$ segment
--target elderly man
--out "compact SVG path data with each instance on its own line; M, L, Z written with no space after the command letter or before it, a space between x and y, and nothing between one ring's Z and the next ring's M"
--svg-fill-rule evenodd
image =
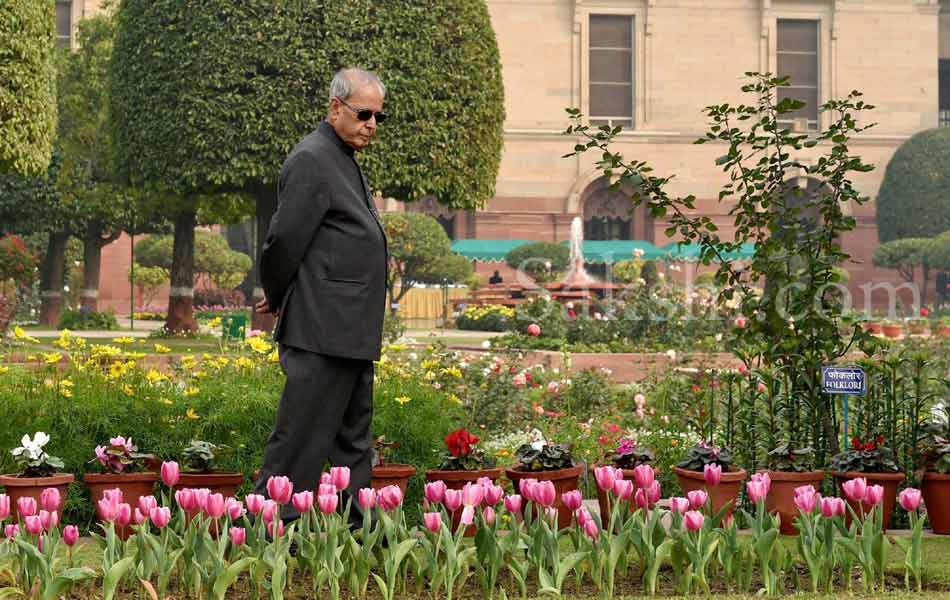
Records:
M383 110L385 88L374 73L357 69L345 69L336 74L330 86L328 117L290 152L279 178L278 205L262 249L260 275L265 297L255 310L278 313L274 335L286 381L256 487L257 493L266 494L266 481L273 475L288 475L297 491L316 489L325 464L349 467L352 473L347 496L354 497L357 489L371 485L373 361L380 357L388 256L386 240L367 182L354 155L368 146L386 116ZM290 520L298 516L293 506L285 506L283 518ZM362 522L355 501L351 521Z

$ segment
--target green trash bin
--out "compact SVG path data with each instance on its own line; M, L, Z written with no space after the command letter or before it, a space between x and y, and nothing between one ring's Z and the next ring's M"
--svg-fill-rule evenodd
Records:
M248 320L247 316L243 315L229 315L222 318L222 337L225 339L245 339Z

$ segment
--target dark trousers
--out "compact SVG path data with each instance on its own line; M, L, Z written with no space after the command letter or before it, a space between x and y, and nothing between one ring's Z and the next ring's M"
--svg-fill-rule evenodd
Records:
M295 492L309 490L316 492L325 464L350 467L351 472L350 486L343 496L342 510L347 500L352 497L350 524L362 524L362 514L356 501L358 489L371 486L372 452L371 426L373 410L373 362L318 354L281 344L279 352L281 366L286 376L286 383L278 406L275 426L268 440L255 492L267 496L266 483L271 475L286 475L293 481ZM282 517L291 521L299 516L291 503L283 507Z

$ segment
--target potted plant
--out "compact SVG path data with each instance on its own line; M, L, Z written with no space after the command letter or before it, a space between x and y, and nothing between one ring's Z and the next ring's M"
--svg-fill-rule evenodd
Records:
M800 512L794 502L795 488L811 485L818 490L825 476L824 470L814 470L814 450L810 447L796 448L791 444L783 444L770 451L768 455L768 475L771 483L766 500L766 509L771 513L780 515L780 532L785 535L798 535L798 529L793 522Z
M864 330L874 335L881 335L883 332L883 324L881 320L876 319L872 319L864 323Z
M934 532L940 534L950 534L950 420L930 422L922 426L925 437L925 443L922 453L922 492L927 511L928 519Z
M102 498L104 490L117 488L121 490L124 501L134 507L137 506L141 497L152 495L154 485L158 480L158 474L153 471L143 470L158 460L154 455L140 453L130 437L117 436L110 439L108 446L99 445L95 449L95 457L88 462L100 464L103 473L86 473L83 478L90 491L92 499L99 513L98 500ZM123 539L127 539L131 532L131 528L121 526L116 533ZM103 515L98 513L99 519L103 520Z
M747 474L746 470L733 466L730 449L717 447L702 440L699 444L690 448L685 458L673 468L684 495L695 490L705 490L709 496L714 514L718 513L727 503L731 503L725 515L731 515ZM722 470L720 481L712 486L707 482L706 465L716 465Z
M655 460L655 453L650 449L644 446L639 446L633 438L621 438L614 450L606 453L604 459L604 465L611 466L622 470L624 479L635 481L634 470L639 465L651 465ZM598 501L601 515L609 515L611 510L610 503L610 495L604 490L597 486ZM635 511L634 496L631 493L630 501L631 509Z
M882 331L885 336L892 339L900 337L902 333L903 327L901 321L885 320L882 326Z
M61 472L65 465L60 458L48 454L44 449L50 440L49 435L39 430L32 438L27 434L22 437L21 446L13 449L11 453L18 468L17 474L0 475L0 483L14 506L21 497L32 497L39 503L43 490L47 488L57 488L61 498L65 498L69 484L74 481L74 475Z
M852 438L851 446L832 458L829 466L838 486L844 495L843 485L846 481L857 478L864 478L868 485L881 485L884 489L883 505L884 529L889 525L890 516L894 506L899 484L906 478L893 450L885 445L885 438L879 435L872 440L864 441L857 437ZM861 502L849 501L856 513L862 514ZM865 512L871 507L865 506Z
M236 496L237 489L244 481L243 473L231 471L222 471L214 469L220 455L228 451L229 447L199 440L192 440L190 444L182 450L181 457L182 468L178 485L182 488L208 488L213 493L219 493L226 497Z
M375 440L373 448L371 487L378 490L391 485L397 485L405 495L409 479L416 473L416 468L412 465L397 463L390 463L386 461L386 452L399 447L399 442L387 442L384 435Z
M583 465L575 465L569 446L564 444L550 444L543 440L520 446L516 452L517 463L504 471L507 477L514 485L516 490L520 490L520 481L528 479L539 481L550 481L554 486L556 494L553 506L558 509L558 528L564 528L570 525L573 517L571 509L564 505L561 498L563 494L578 489L579 478L583 471Z
M938 331L941 337L950 337L950 316L945 316L940 319L938 326Z
M478 445L480 438L472 434L463 428L452 432L446 436L444 440L447 449L438 468L427 470L425 474L427 482L442 481L448 489L460 490L468 483L474 483L483 478L490 479L494 484L500 476L502 469L497 467L495 459L487 455ZM462 513L456 510L453 514L452 531L456 530ZM476 528L472 525L466 530L466 535L474 535Z
M923 335L927 333L929 324L929 320L921 317L922 318L912 318L907 320L907 327L909 335Z

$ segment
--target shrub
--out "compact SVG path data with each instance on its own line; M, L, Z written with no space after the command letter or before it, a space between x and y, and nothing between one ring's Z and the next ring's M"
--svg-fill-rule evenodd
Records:
M641 267L640 276L644 281L646 286L649 287L656 285L659 280L657 267L655 261L649 260L644 262L643 266Z
M29 250L21 237L16 235L0 236L0 284L9 279L13 279L18 285L24 285L32 281L36 264L36 256Z
M246 299L244 294L241 290L212 287L213 288L198 288L194 289L193 302L193 307L227 307L231 308L236 307L243 307L246 303Z
M510 267L523 271L539 282L550 281L554 279L568 267L570 252L566 246L560 244L545 242L536 242L534 243L524 244L513 249L506 255L505 260Z
M80 310L64 310L61 314L58 329L81 330L118 330L119 326L114 312L110 310L101 312L88 311Z
M571 384L565 388L564 392L548 403L548 408L557 412L562 412L571 417L584 421L610 412L619 402L619 395L617 389L608 379L609 371L602 369L587 369L570 374Z
M390 344L394 343L404 336L407 328L405 321L398 313L394 313L389 310L385 310L382 334L383 341Z
M521 334L525 334L529 325L536 324L540 326L541 330L540 338L565 338L567 334L568 320L566 310L563 305L546 297L540 297L529 302L518 305L511 323L511 330Z
M471 306L465 309L456 319L456 328L464 330L491 331L506 331L509 321L514 315L514 309L500 305L488 304L490 305Z

